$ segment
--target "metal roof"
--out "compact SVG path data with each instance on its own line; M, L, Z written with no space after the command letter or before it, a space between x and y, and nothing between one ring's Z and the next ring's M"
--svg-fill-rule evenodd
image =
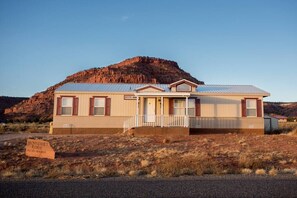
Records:
M232 94L253 94L268 95L266 96L270 95L269 93L252 85L199 85L197 88L197 92L202 93L213 93Z
M65 91L68 92L74 91L81 92L135 92L136 89L146 86L151 85L164 89L165 92L170 92L169 84L137 84L117 83L67 83L55 90L61 92ZM269 93L256 87L252 85L198 85L197 90L196 88L197 93L206 94L245 94L260 95L269 96Z
M150 85L164 89L165 92L170 92L170 91L167 84L137 84L117 83L67 83L55 90L58 91L75 91L94 92L135 92L135 88L136 89Z

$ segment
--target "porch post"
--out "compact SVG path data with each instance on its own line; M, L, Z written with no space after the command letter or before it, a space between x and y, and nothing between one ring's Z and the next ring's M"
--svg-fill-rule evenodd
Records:
M185 127L188 127L188 97L186 97L186 110L185 123L184 122Z
M136 103L136 112L135 123L136 121L135 126L138 127L138 122L139 108L139 96L137 96Z
M164 110L163 103L164 105L163 100L163 96L161 96L161 127L163 127L164 123L163 125L164 120L163 117L164 111L163 113Z

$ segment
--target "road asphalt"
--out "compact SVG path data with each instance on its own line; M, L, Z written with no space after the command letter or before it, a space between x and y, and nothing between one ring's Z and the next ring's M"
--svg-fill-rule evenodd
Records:
M273 177L261 176L224 175L226 176L208 176L190 177L168 178L107 178L101 179L71 180L25 180L21 181L9 180L0 180L0 198L11 197L69 197L73 198L78 197L161 197L247 197L265 197L269 198L278 197L297 197L297 176L289 175L284 175Z

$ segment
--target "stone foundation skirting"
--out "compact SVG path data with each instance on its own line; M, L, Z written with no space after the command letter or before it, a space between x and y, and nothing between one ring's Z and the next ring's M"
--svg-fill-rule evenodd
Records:
M191 128L190 131L190 135L208 134L225 134L229 133L246 134L263 135L264 135L264 129L218 129L216 128L212 129L207 128Z
M247 134L264 135L264 129L215 129L197 128L175 127L139 127L130 130L130 133L132 133L136 136L155 136L153 135L160 136L184 136L204 134L225 134L230 133ZM121 133L123 132L123 128L53 128L53 133L51 134L110 134Z
M53 134L112 134L119 133L123 132L123 128L53 128Z
M136 136L189 136L189 128L183 127L139 127L137 128L131 129L131 132Z

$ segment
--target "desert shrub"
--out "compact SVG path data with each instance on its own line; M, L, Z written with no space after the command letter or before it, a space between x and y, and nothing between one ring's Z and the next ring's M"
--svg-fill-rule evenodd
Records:
M39 177L43 176L44 172L43 174L43 171L34 169L31 169L25 173L26 177Z
M244 174L251 174L253 171L251 169L247 168L243 168L242 170L241 168L241 173Z
M256 175L265 175L266 173L265 169L257 169L255 172Z
M215 161L213 160L204 159L192 157L185 157L185 158L165 160L162 164L158 165L157 170L157 172L161 175L169 177L176 177L184 175L193 175L214 174L222 174L224 171L224 167Z
M115 177L117 176L126 174L126 171L124 170L114 170L108 169L100 165L96 165L93 167L93 171L92 173L96 175L96 176L101 178L102 177Z
M7 131L6 126L6 124L0 124L0 134L3 133L5 133Z
M8 123L0 125L0 131L1 133L8 132L20 132L41 133L47 133L49 130L49 123L45 123L41 124L37 123L19 123L13 122L15 123Z
M279 129L274 132L279 134L283 133L287 134L295 131L296 133L297 127L297 123L295 122L289 123L291 122L288 122L284 123L279 123Z
M242 154L239 156L238 163L239 168L243 168L256 169L267 167L268 164L269 166L269 161L263 159L256 156L257 155L247 154Z
M278 174L278 170L273 167L273 168L269 170L268 174L271 176L276 176Z
M291 130L288 134L289 135L293 136L297 136L297 128L295 128Z
M82 164L78 164L80 165L76 165L73 169L75 174L78 175L83 175L91 173L90 167L86 165Z
M4 177L12 177L16 175L17 174L13 171L9 170L5 170L1 172L1 176Z
M47 178L58 178L60 176L64 174L62 173L60 168L56 167L54 167L50 169L49 170L45 176Z
M286 168L281 171L283 174L294 174L296 171L296 169L292 168Z

